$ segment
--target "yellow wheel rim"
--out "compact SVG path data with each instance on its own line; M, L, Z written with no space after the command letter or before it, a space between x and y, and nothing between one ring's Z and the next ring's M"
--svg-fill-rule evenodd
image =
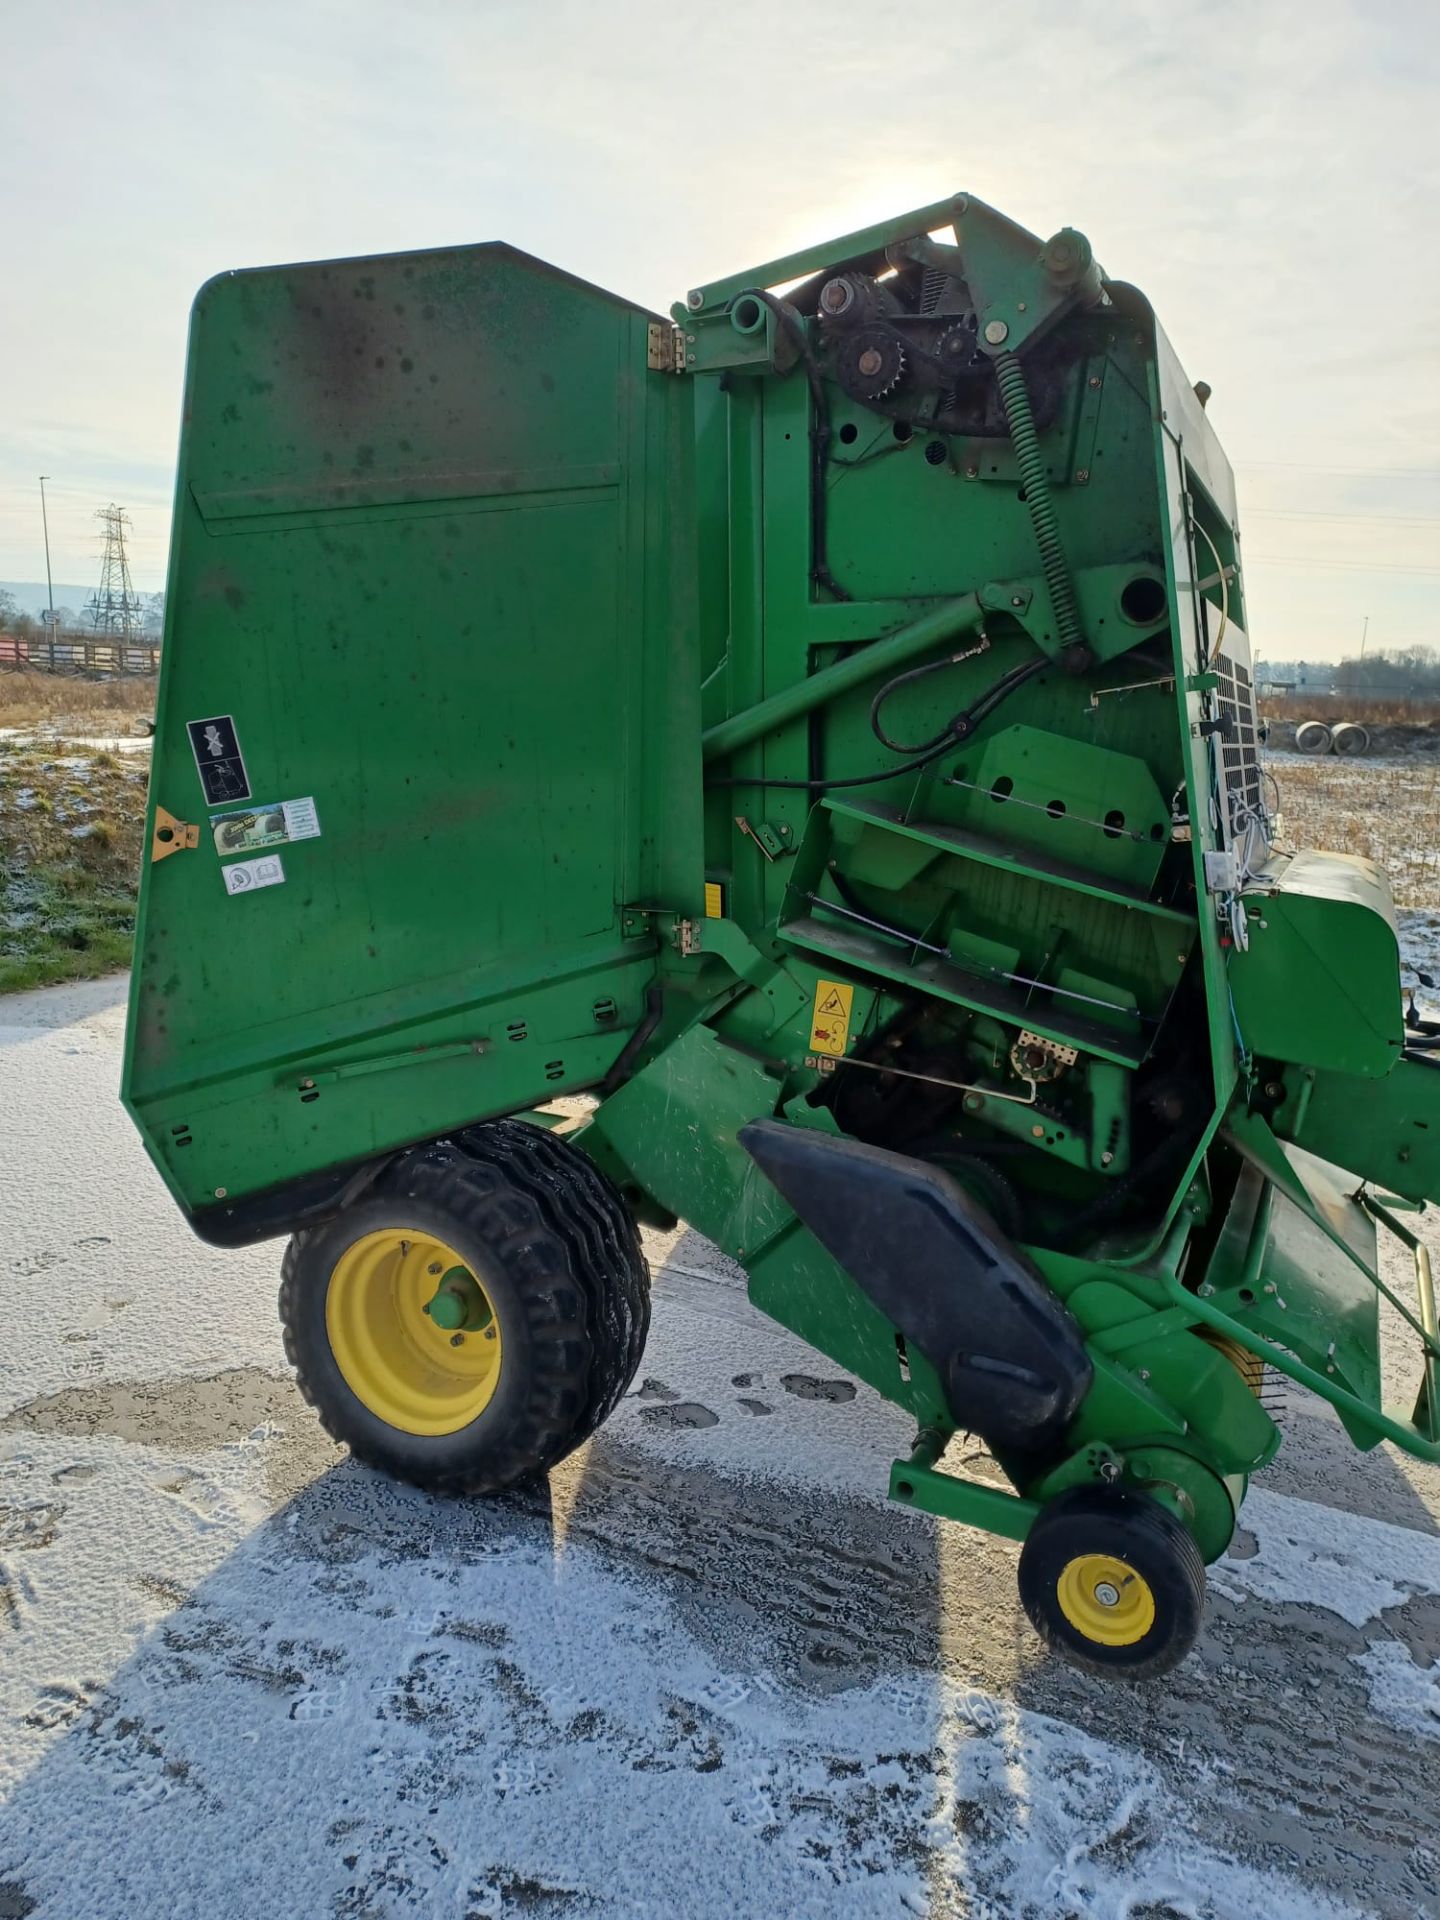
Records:
M331 1351L346 1383L370 1412L400 1431L428 1437L453 1433L472 1422L492 1400L502 1364L502 1332L489 1297L473 1272L450 1246L427 1232L396 1228L365 1234L341 1254L331 1273L326 1296L326 1327Z
M1076 1631L1097 1644L1113 1647L1128 1646L1140 1641L1153 1627L1157 1612L1152 1589L1142 1576L1124 1560L1108 1554L1084 1554L1070 1560L1062 1570L1057 1585L1057 1600L1064 1617Z

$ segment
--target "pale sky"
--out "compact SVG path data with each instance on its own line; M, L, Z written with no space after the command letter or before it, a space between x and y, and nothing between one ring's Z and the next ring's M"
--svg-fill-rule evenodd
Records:
M967 188L1044 236L1068 223L1086 232L1107 272L1146 291L1191 375L1213 386L1210 414L1238 471L1252 643L1269 657L1353 652L1368 613L1370 646L1440 643L1440 286L1440 4L1435 0L1038 0L691 4L385 0L12 0L3 10L4 121L0 125L4 314L0 353L0 579L44 579L37 474L49 473L54 578L87 583L99 573L94 508L113 497L132 513L136 586L163 586L188 306L201 281L227 267L502 239L662 312L690 286Z

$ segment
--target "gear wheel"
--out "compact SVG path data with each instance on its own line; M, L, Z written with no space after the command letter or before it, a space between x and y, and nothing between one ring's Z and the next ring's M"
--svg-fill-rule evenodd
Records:
M859 329L844 341L839 354L839 372L841 383L852 396L867 401L881 400L894 392L904 378L907 362L904 344L899 335L887 327L871 325Z
M985 363L978 350L977 324L973 315L968 318L947 326L938 338L934 350L935 357L951 372L962 375Z

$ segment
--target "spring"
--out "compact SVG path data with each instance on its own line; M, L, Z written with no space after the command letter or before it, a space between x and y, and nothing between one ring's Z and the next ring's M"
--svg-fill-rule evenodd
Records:
M1074 592L1058 529L1044 460L1041 454L1023 368L1014 353L1005 350L995 360L998 385L1050 596L1062 645L1067 649L1083 644Z

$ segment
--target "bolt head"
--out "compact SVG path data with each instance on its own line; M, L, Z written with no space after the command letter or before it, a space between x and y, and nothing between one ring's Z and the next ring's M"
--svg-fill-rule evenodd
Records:
M994 345L1000 345L1008 338L1009 328L1006 322L997 319L987 323L984 332L987 343Z
M703 293L699 290L693 290L688 293L686 298L687 306L692 310L698 310L703 304Z
M214 1189L214 1197L217 1199L224 1199L228 1193L228 1189L223 1186L219 1186Z
M456 1333L451 1336L450 1341L451 1348L457 1348L464 1344L464 1335L460 1333Z
M883 363L881 354L878 350L870 348L862 352L857 363L860 373L868 378L880 372Z

